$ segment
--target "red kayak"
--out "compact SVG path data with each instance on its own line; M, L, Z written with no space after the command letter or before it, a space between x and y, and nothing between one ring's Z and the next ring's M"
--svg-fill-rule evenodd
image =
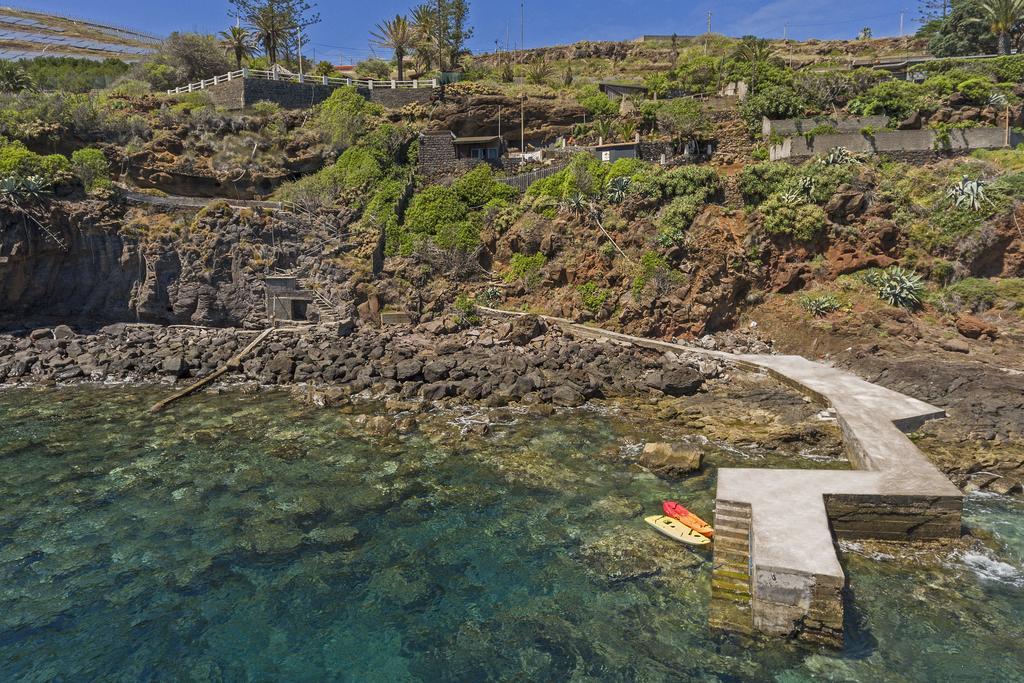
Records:
M675 501L663 501L663 508L665 515L677 520L697 532L709 538L714 536L713 528L703 520Z

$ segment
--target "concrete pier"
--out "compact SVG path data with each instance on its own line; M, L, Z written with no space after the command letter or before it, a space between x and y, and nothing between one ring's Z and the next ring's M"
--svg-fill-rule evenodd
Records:
M958 537L961 525L962 495L904 434L928 420L944 416L942 409L869 383L850 374L795 356L722 356L759 369L763 369L832 407L842 430L847 453L855 471L724 469L719 471L715 525L732 530L736 525L734 510L740 505L750 510L747 540L749 611L737 601L737 594L713 583L712 625L726 630L789 637L837 646L842 645L844 576L832 538L910 540ZM742 576L741 554L716 544L714 570L716 577L726 572L735 580Z
M837 555L834 539L918 540L959 537L961 529L962 493L920 451L906 435L929 420L946 416L943 409L870 383L850 374L798 356L736 355L614 333L560 319L547 318L577 335L605 338L663 351L701 353L751 371L766 372L833 410L842 431L852 471L719 469L716 501L714 559L712 575L711 626L728 631L784 637L835 646L843 643L843 590L846 579Z

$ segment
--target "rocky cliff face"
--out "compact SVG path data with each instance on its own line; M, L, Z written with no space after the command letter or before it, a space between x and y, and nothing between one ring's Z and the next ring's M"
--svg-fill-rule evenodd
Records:
M560 136L568 134L575 125L584 121L585 111L575 103L560 99L555 96L532 96L521 102L516 98L499 94L468 94L464 95L446 96L444 100L429 105L417 104L403 108L396 118L405 119L412 117L429 123L431 128L451 131L460 136L493 135L498 133L500 120L500 129L504 137L518 147L521 112L525 125L525 136L528 143L539 144L550 142Z
M325 241L315 254L304 246L299 232L312 232L293 219L215 204L197 213L166 214L135 210L114 202L93 200L82 202L52 202L46 224L60 244L15 210L0 209L0 317L24 324L34 320L55 319L84 322L138 321L168 324L191 324L215 326L259 326L265 318L264 277L280 270L293 271L315 278L344 282L348 274L328 258L316 258L338 246Z

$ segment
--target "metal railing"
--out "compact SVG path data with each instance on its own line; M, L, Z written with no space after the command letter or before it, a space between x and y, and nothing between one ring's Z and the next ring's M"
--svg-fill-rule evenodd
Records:
M352 86L371 90L378 89L404 89L437 88L437 79L417 80L387 80L359 79L324 76L303 75L271 70L241 69L166 91L171 95L198 91L233 80L246 78L328 86L333 87Z
M548 177L562 170L570 163L566 161L561 163L556 163L546 167L514 176L504 177L496 177L495 180L503 184L516 188L521 192L525 192L529 186L538 180Z

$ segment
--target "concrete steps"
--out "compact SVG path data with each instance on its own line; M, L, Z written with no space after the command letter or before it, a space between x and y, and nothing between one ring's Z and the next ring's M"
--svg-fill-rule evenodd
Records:
M747 634L753 634L753 623L751 606L750 539L751 516L750 507L720 500L716 503L715 518L715 539L711 582L712 596L710 608L710 625L716 629Z

